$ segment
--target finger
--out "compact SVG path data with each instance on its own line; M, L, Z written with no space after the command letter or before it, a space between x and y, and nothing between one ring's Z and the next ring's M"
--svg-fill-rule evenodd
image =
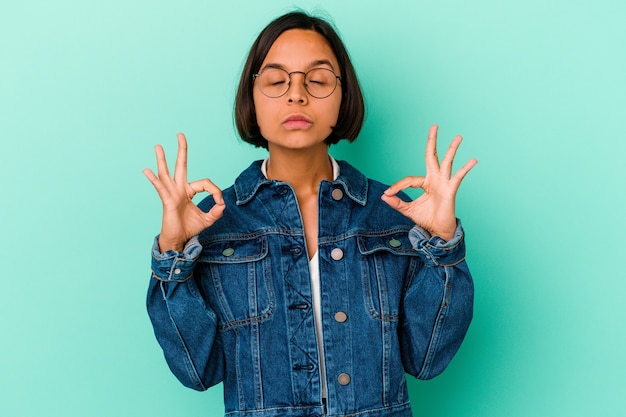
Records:
M442 175L446 176L446 178L450 178L454 158L462 140L462 136L456 136L451 143L443 158L441 163Z
M217 204L224 204L221 189L208 179L204 179L189 183L189 186L193 193L190 198L194 195L201 192L206 192L212 195L214 199Z
M185 135L182 133L177 133L178 143L178 150L176 162L175 166L174 181L179 184L187 184L187 143Z
M154 173L153 171L148 168L147 168L143 170L144 174L152 184L156 190L159 195L161 196L164 191L164 187L162 183L159 179Z
M214 224L217 220L223 216L223 213L226 207L225 204L221 203L223 204L215 204L206 214L205 212L205 217L207 221L207 225L210 226Z
M478 162L475 158L472 158L464 164L464 166L459 169L454 175L451 179L453 181L457 184L457 187L465 177L467 174Z
M158 179L152 170L148 168L146 168L142 171L146 177L152 182L158 181Z
M218 189L210 194L213 196L215 203L218 204L224 205L225 203L223 199L222 192L217 186L216 188Z
M432 125L429 131L426 147L425 160L427 172L435 172L439 170L439 162L437 152L437 144L436 146L437 139L438 125Z
M405 189L410 188L421 188L425 181L425 177L417 176L408 176L392 184L388 189L384 191L384 194L388 196L392 196Z
M161 145L156 145L155 150L157 161L157 171L159 179L171 181L171 177L170 176L164 151Z

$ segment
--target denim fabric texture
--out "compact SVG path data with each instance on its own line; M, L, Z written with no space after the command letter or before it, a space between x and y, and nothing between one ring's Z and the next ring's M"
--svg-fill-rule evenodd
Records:
M430 379L444 370L461 345L473 315L473 284L465 259L464 235L459 221L455 237L447 242L426 232L379 199L387 186L369 179L345 162L339 161L340 175L335 181L322 181L319 190L319 230L318 241L323 339L326 376L327 398L323 401L317 340L314 322L309 261L301 218L295 193L288 183L265 179L260 169L261 161L256 161L237 178L235 185L223 191L226 208L223 218L188 242L183 252L160 252L155 241L147 306L154 330L170 369L184 385L200 391L223 381L226 417L304 417L323 416L412 417L404 372L421 379ZM198 205L207 212L214 203L209 196Z

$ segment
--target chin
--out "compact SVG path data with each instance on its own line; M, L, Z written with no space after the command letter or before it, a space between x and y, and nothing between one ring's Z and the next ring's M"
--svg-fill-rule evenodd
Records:
M277 147L296 150L299 149L309 149L319 147L321 146L326 147L325 138L328 136L324 136L322 139L316 138L311 138L311 134L305 134L305 132L294 132L285 136L279 140L268 140L269 146L272 147Z

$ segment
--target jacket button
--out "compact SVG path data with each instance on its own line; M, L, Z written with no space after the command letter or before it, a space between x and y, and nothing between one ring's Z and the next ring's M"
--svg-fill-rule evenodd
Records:
M335 313L334 317L337 322L342 323L346 321L347 320L347 316L345 312L340 311Z
M223 250L222 255L226 257L229 257L233 255L234 253L234 249L232 248L227 248Z
M331 194L332 198L337 201L341 200L343 197L343 192L342 190L337 188L338 189L334 189Z
M336 248L331 251L331 258L334 260L338 261L342 259L344 255L343 251L339 248Z
M338 381L340 385L344 386L349 384L351 379L349 375L345 373L341 373L338 377Z
M400 241L396 239L392 239L389 241L389 245L394 248L397 248L401 246L402 245L401 241Z

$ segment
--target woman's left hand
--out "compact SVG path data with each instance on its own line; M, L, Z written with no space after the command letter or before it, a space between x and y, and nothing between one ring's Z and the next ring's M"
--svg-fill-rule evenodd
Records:
M455 202L456 194L461 182L465 176L477 163L477 159L471 159L452 176L452 165L457 150L462 140L461 136L456 136L450 145L440 165L436 146L438 125L433 125L430 129L427 142L425 159L426 167L426 176L412 176L406 177L389 187L382 196L382 200L426 230L434 236L438 236L447 241L453 238L456 227ZM410 202L405 202L395 195L406 188L421 188L425 191L421 196Z

